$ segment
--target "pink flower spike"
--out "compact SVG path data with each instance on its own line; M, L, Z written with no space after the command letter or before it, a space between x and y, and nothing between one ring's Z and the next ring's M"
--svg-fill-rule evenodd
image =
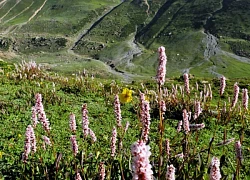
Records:
M38 123L38 121L36 109L34 105L32 108L32 118L33 128L36 128L36 126Z
M82 107L82 126L84 137L88 137L87 136L89 133L89 124L88 115L87 104L84 104Z
M177 131L178 133L182 130L182 126L183 122L181 119L178 123L177 127Z
M112 131L111 144L110 148L111 146L111 157L114 157L115 155L116 148L117 134L116 128L114 127Z
M152 167L149 161L149 158L151 154L150 149L151 148L142 141L143 140L138 140L138 141L134 143L131 147L132 161L132 173L133 177L132 180L150 180L154 177L152 177L153 174Z
M159 62L157 74L157 82L161 87L165 82L166 68L167 58L165 52L165 48L162 46L158 48L159 56Z
M120 105L119 96L117 95L115 95L114 104L114 108L115 114L117 125L118 127L122 127L121 121L122 119Z
M74 156L76 156L78 152L78 147L76 139L76 136L75 135L71 135L70 142L71 140L71 145Z
M186 73L183 74L185 89L186 93L189 94L190 93L189 82L189 75Z
M106 176L105 171L105 167L103 162L102 161L99 165L99 180L104 180L105 178L105 174Z
M221 97L224 93L226 85L226 80L224 76L223 75L220 79L220 95Z
M94 132L89 128L89 134L93 142L96 142L97 139Z
M190 130L189 125L189 121L188 117L189 117L187 112L185 108L183 111L183 125L185 133L185 134L189 134L188 133Z
M202 112L201 105L200 106L200 101L195 101L195 109L194 120L196 120Z
M243 160L242 150L240 141L236 141L235 144L236 158L239 159L240 162L244 161Z
M30 130L31 145L31 149L32 153L35 153L37 148L36 145L36 139L33 127L30 125L28 126Z
M170 153L170 144L169 139L166 139L165 143L166 141L166 146L165 144L167 158L169 159Z
M77 128L76 123L75 115L72 113L70 115L70 119L69 124L71 132L74 132L72 133L76 132L76 126Z
M142 104L143 109L141 113L141 119L142 117L141 121L143 126L142 131L142 138L144 142L147 142L148 141L148 137L150 128L151 120L149 111L150 109L149 102L147 101L143 101Z
M79 172L78 171L75 177L75 180L82 180L82 179Z
M161 112L164 114L166 110L166 105L164 100L161 100L160 105Z
M246 89L242 89L242 104L245 110L248 110L248 101L249 97L248 94L248 90Z
M37 93L35 96L36 101L35 108L37 112L38 116L39 119L42 124L43 128L46 132L49 132L50 130L50 124L47 118L46 117L46 116L42 102L42 98L41 94Z
M234 108L238 100L239 91L239 87L237 83L237 81L234 85L234 96L232 101L231 108Z
M222 176L221 177L220 168L220 162L218 158L217 157L213 157L211 162L210 169L211 167L210 172L210 180L220 180Z
M42 136L42 138L46 145L51 146L52 146L52 145L50 140L51 139L46 136Z
M166 180L175 180L175 168L171 163L171 165L167 167Z
M24 153L23 151L22 157L22 161L25 163L27 163L28 156L31 151L31 137L30 128L30 124L26 129L25 138Z

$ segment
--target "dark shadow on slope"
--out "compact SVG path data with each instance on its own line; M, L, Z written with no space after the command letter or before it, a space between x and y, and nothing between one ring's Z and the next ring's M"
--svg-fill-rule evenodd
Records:
M163 16L163 15L168 9L176 0L167 0L164 5L162 5L160 9L159 9L154 17L150 22L148 25L147 25L140 31L135 35L135 39L137 40L138 39L142 36L157 22L159 18Z
M193 2L195 0L187 0L189 1L185 1L187 2L176 11L171 19L164 27L161 31L156 34L159 35L163 32L170 26L172 25L172 24L178 16L185 6L189 3ZM150 37L149 40L150 41L146 43L146 46L149 47L152 45L155 40L153 37ZM152 21L154 20L151 21L153 26L154 23L157 23ZM157 21L159 18L156 19L156 20Z
M222 8L212 13L211 17L208 18L205 25L204 24L205 34L208 30L208 32L214 35L215 34L215 30L214 23L213 24L214 19L213 16L215 16L215 15L227 10L229 7L229 5L235 0L222 0Z
M85 36L93 29L107 16L113 11L123 4L124 1L123 0L120 4L114 7L109 11L106 13L96 21L95 21L89 29L83 34L81 36L75 43L71 49L72 50L76 49L75 48L79 43L84 36Z

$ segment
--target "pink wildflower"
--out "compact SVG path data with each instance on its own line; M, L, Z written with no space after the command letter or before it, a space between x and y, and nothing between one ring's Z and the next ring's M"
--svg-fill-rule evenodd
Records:
M120 105L119 96L117 95L115 95L114 106L115 115L117 124L118 127L122 127L121 121L122 119Z
M164 114L166 110L166 105L164 100L161 100L160 105L161 112Z
M246 89L242 89L243 93L242 91L242 103L245 110L249 109L248 108L248 101L249 97L248 94L248 90Z
M34 105L32 108L32 116L33 128L35 128L38 123L38 121L36 109Z
M152 178L153 171L151 170L152 166L150 165L149 158L151 154L150 149L151 148L142 141L143 140L138 140L138 141L134 143L131 147L132 159L132 166L133 180L151 180Z
M89 134L93 142L96 142L97 139L94 132L89 128Z
M198 118L202 111L200 103L200 101L195 101L195 109L194 120L196 120Z
M232 101L231 108L234 108L238 100L239 91L239 87L236 82L234 85L234 96Z
M87 136L89 133L89 124L88 115L87 104L84 104L82 107L82 126L84 137L88 137Z
M114 157L115 155L116 148L117 134L116 128L114 127L112 131L111 144L111 157Z
M36 140L34 130L32 126L30 124L28 127L30 130L30 137L31 149L34 154L36 151L36 147L37 149L36 144Z
M38 116L39 119L43 126L43 129L47 132L51 131L50 130L49 124L50 126L50 124L47 118L46 117L46 116L42 102L42 98L41 94L37 93L35 96L36 102L35 106Z
M162 86L165 82L166 68L167 58L165 52L165 48L162 46L158 48L159 56L159 62L157 74L157 81L160 86Z
M211 162L210 169L211 167L210 172L210 180L219 180L221 179L220 166L220 162L218 158L217 157L213 157Z
M242 162L243 158L241 145L240 141L236 141L235 144L236 158L239 159L240 162Z
M189 121L188 117L189 117L187 112L185 108L183 111L183 125L185 133L186 135L190 130L189 125Z
M75 177L75 180L82 180L82 179L79 172L78 171Z
M166 180L175 180L175 168L171 163L171 165L167 167Z
M30 124L26 129L25 138L24 152L23 152L22 156L22 160L25 164L27 162L28 156L31 151L31 137L30 128Z
M183 151L182 153L180 153L176 155L175 154L175 158L183 159L184 157Z
M225 90L226 84L226 80L224 76L223 75L220 79L220 96L222 96Z
M179 133L182 129L182 123L183 125L182 121L179 121L177 127L177 132Z
M70 119L69 123L70 129L73 133L76 132L76 121L75 116L72 112L70 115Z
M186 73L183 74L184 82L185 90L188 95L190 93L189 82L189 75Z
M103 162L102 161L99 165L99 180L104 180L105 178L105 174L106 176L105 171L105 167Z
M52 145L50 140L51 139L46 136L42 136L43 142L43 149L45 150L46 149L46 145L51 146L52 146Z
M165 144L167 158L169 158L170 154L170 146L169 139L166 139L165 143L166 141L166 146Z
M75 135L71 135L70 142L71 140L71 145L74 156L76 156L78 152L78 147L76 139L76 136Z
M149 141L148 140L148 138L150 127L151 122L149 121L151 120L149 110L150 110L149 103L148 101L143 101L142 104L143 108L142 115L141 117L144 119L141 119L142 125L143 123L142 134L142 138L144 141L145 142Z

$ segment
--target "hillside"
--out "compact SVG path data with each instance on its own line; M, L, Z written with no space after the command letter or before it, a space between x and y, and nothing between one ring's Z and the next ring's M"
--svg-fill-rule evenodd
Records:
M155 76L157 57L156 51L159 46L166 46L168 56L167 77L178 76L184 72L188 72L197 76L219 76L223 74L228 77L249 77L250 59L250 2L246 0L151 0L106 0L102 1L94 0L86 0L82 1L76 0L69 1L41 0L34 1L30 0L0 0L0 58L8 59L12 62L30 59L44 64L50 69L67 73L73 73L81 71L85 68L97 76L106 77L121 76L128 80L145 76L150 77Z

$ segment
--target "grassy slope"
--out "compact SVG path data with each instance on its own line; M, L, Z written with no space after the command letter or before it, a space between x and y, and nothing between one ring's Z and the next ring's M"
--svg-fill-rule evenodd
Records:
M59 34L64 35L74 35L86 25L92 21L106 10L111 6L113 6L118 2L110 1L101 1L103 2L95 1L80 1L78 0L70 1L63 0L59 2L57 1L48 1L40 14L36 19L36 21L34 21L29 24L22 29L23 32L28 31L39 33Z
M209 70L213 66L213 62L204 62L203 54L205 47L203 40L205 36L201 31L203 31L203 26L212 33L219 37L224 36L219 40L219 44L224 49L235 53L241 56L248 57L250 53L249 48L249 26L248 22L249 4L246 0L239 1L195 0L183 1L185 0L171 0L165 1L155 0L153 3L149 0L149 12L147 15L147 7L144 3L134 0L129 0L124 2L112 11L106 16L92 29L85 35L74 49L75 52L85 57L90 56L101 61L114 63L119 69L150 76L154 76L157 64L157 57L154 53L161 44L167 48L168 64L168 76L178 76L188 69L198 76L213 76ZM63 48L64 51L72 46L83 32L91 27L91 24L101 16L120 3L118 0L113 1L109 0L103 1L80 1L76 0L70 1L63 0L59 1L49 0L33 20L15 31L15 35L10 38L22 39L28 37L28 34L32 36L62 37L67 39L67 48ZM34 2L29 10L25 11L13 19L0 26L0 29L7 29L12 26L25 22L44 1L40 0ZM231 75L230 71L235 65L239 66L237 75L242 76L246 76L249 74L241 68L249 64L233 61L231 57L222 56L222 60L227 62L227 68L223 68L222 63L215 63L219 66L215 69L226 75ZM25 7L32 3L30 0L23 0L3 19L3 23L24 10ZM128 67L126 58L127 54L134 51L133 36L143 52L141 56L135 55L133 60ZM14 1L8 1L0 13L0 18L14 5ZM201 62L204 71L194 70L200 68ZM51 57L57 53L51 53ZM221 58L218 56L213 58L216 59ZM67 56L63 61L67 62ZM48 63L53 63L50 59ZM35 58L32 54L30 57ZM79 62L75 67L79 66Z
M83 173L92 177L97 173L96 167L94 163L104 161L109 164L110 152L110 141L111 131L116 122L113 107L113 102L114 94L121 92L126 85L122 84L98 79L91 81L90 77L81 82L71 79L67 82L62 79L46 80L42 78L38 78L34 80L30 80L14 78L8 78L5 73L1 78L0 94L2 127L0 125L0 135L3 140L0 144L1 153L0 164L0 178L5 174L12 177L22 175L23 169L21 166L20 156L23 151L24 137L26 126L31 123L31 108L35 103L34 97L35 93L41 93L43 97L43 103L45 111L51 125L51 132L50 137L54 143L53 147L48 149L46 152L41 149L41 136L46 134L43 130L40 123L35 130L37 139L38 151L36 155L32 158L35 163L40 156L44 157L42 162L49 166L54 163L55 159L54 154L60 151L63 155L60 164L60 172L62 176L68 174L73 177L72 166L70 163L73 159L69 139L71 134L69 130L68 119L71 112L75 113L77 122L77 139L79 147L79 151L83 151L84 157L84 169L88 169ZM190 158L188 170L189 178L196 168L197 172L208 179L208 172L207 168L210 162L206 162L207 154L207 149L215 131L215 137L211 151L211 156L215 156L220 157L225 156L225 161L221 161L222 172L230 177L234 172L236 162L233 142L226 146L216 146L215 144L223 141L223 131L228 128L227 138L234 138L239 139L239 135L241 131L240 115L230 116L230 122L228 126L223 126L221 121L216 122L216 118L212 117L211 113L206 111L208 107L210 111L217 107L219 83L219 79L206 79L211 84L213 92L213 102L204 104L203 113L197 121L206 123L206 128L200 131L189 133L190 156L197 153L200 161L196 158ZM142 89L139 81L136 85L128 85L126 86L134 90L133 97L133 103L121 104L123 126L128 121L131 123L123 141L123 159L122 163L127 170L130 163L130 145L140 137L140 127L138 117L136 110L139 104L138 99L139 97L138 90L145 91L157 88L155 82L145 82L145 89ZM183 97L178 93L178 98L181 103L174 107L170 97L166 98L166 103L168 103L166 115L164 139L170 139L171 151L171 157L170 162L175 164L175 166L182 166L180 160L176 159L175 155L182 152L182 143L185 137L184 133L177 133L176 128L178 121L182 119L181 114L182 107L179 106L184 99L192 105L193 99L189 97ZM151 163L157 164L158 142L157 132L159 119L154 97L148 94L151 108L150 145L152 154L150 158ZM88 104L89 127L95 132L98 141L92 144L89 138L83 140L81 126L81 107L84 102ZM249 169L249 130L245 128L245 135L243 146L244 163L241 170L241 177L250 174ZM227 85L225 94L221 100L226 102L228 97L232 97L233 93L233 82L238 80L240 88L249 88L249 80L245 79L227 81ZM190 79L190 87L195 90L195 82L197 81L199 85L199 90L204 90L204 84L201 79ZM171 89L172 83L177 84L184 85L181 79L177 79L168 82L163 86ZM35 169L35 176L40 178L44 175L43 172ZM55 82L55 92L52 92L53 89L52 82ZM162 163L165 169L168 163ZM182 175L176 172L177 177ZM93 161L89 156L94 156ZM190 93L194 96L194 90ZM6 66L1 64L2 69ZM247 120L250 116L247 114ZM62 177L60 179L66 179Z

